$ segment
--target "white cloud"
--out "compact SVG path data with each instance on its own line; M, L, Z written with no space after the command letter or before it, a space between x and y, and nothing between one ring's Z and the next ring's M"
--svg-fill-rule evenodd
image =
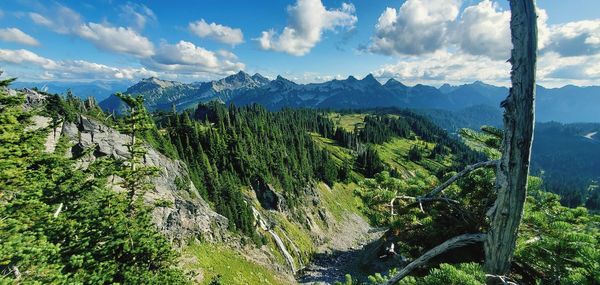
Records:
M399 9L389 8L383 11L379 18L370 44L367 49L371 52L397 56L398 63L385 65L374 72L380 77L393 77L412 83L462 83L479 80L502 85L508 85L510 65L504 61L509 58L512 45L510 35L510 11L502 10L496 2L488 0L479 1L475 4L466 6L461 13L458 9L461 3L457 0L448 1L438 0L407 0ZM548 16L545 10L538 8L538 60L537 81L548 86L558 86L568 84L594 85L600 80L600 68L597 63L600 59L600 19L573 22L554 25L547 25Z
M36 39L17 28L3 28L5 29L0 29L0 40L3 41L14 42L23 44L28 45L35 46L39 45L39 43Z
M52 27L53 23L53 22L42 15L37 13L31 12L29 15L30 19L36 24L48 27Z
M124 21L128 23L132 27L138 30L142 30L148 22L154 21L158 20L155 14L150 8L142 4L128 3L119 7L121 11L119 17Z
M559 83L559 85L563 85L567 83L571 84L586 85L597 85L600 78L600 66L596 63L600 62L600 53L590 55L565 57L556 52L548 52L539 57L537 74L539 78L546 81Z
M56 67L56 63L54 61L41 57L34 53L28 50L22 49L16 50L12 50L0 49L0 61L7 63L18 64L22 64L24 63L29 64L33 64L44 68L45 69L50 69Z
M233 52L226 50L222 49L217 51L217 54L226 59L232 60L236 60L238 59L237 54L236 56Z
M35 23L46 27L58 33L63 34L68 34L73 32L73 30L80 26L82 22L82 18L78 13L67 7L61 5L57 5L50 11L45 12L48 14L52 14L52 17L47 16L37 13L33 12L29 13L30 19Z
M493 60L486 56L478 55L472 55L464 53L453 53L443 50L420 56L402 56L397 63L385 65L372 73L377 77L382 78L396 78L402 81L410 84L423 83L464 83L479 80L500 85L507 85L509 82L510 65L504 61Z
M157 50L156 54L150 58L142 61L144 65L153 70L158 70L163 72L187 74L205 73L220 74L218 75L229 74L244 69L245 65L237 61L237 57L232 53L227 51L213 52L201 47L196 46L192 43L184 41L180 41L176 44L170 44L163 42Z
M600 19L589 20L573 22L549 27L550 32L549 41L545 48L547 50L556 52L562 56L580 56L600 53Z
M297 0L296 5L288 7L289 23L279 35L275 30L263 31L261 37L257 39L262 49L283 52L297 56L302 56L309 52L321 39L324 30L334 30L339 27L344 28L353 28L357 20L355 13L355 7L351 4L343 3L341 8L328 10L322 3L321 0Z
M138 57L147 57L154 54L154 47L148 38L141 35L131 27L113 27L108 24L92 23L94 22L84 23L81 16L76 12L65 6L58 5L49 12L55 15L51 18L37 13L29 13L29 16L34 23L44 26L60 34L72 34L77 36L90 42L98 48L103 50L132 55Z
M181 41L174 45L171 45L163 42L158 50L156 55L151 58L159 63L167 65L198 65L212 68L218 66L218 60L216 54L201 47L197 47L192 43L184 41Z
M389 55L416 55L426 53L433 52L443 47L446 43L450 31L450 27L459 14L460 4L460 0L408 0L398 9L388 7L380 16L375 27L375 34L372 39L372 42L368 49L373 52Z
M100 79L137 79L157 75L157 73L143 68L124 67L120 68L81 60L65 60L57 61L40 56L28 50L23 49L15 50L10 50L0 49L0 62L18 65L27 64L37 66L43 71L38 77L38 79L77 79L81 80Z
M147 38L138 34L137 32L130 28L118 27L111 27L96 23L90 23L79 26L75 32L80 37L89 41L100 49L128 54L138 57L147 57L154 54L154 46Z
M467 53L475 55L486 55L493 58L507 60L510 56L510 51L512 47L510 32L510 11L502 11L497 4L487 0L485 0L476 5L465 8L458 23L455 36L454 36L460 48Z
M243 42L243 34L240 28L233 28L215 23L214 22L209 24L203 19L200 20L195 22L189 23L189 30L193 33L202 38L210 38L225 44L235 45L239 44Z

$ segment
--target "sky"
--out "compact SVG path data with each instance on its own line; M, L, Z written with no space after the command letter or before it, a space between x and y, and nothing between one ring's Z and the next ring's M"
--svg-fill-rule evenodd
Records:
M280 75L300 83L319 82L352 75L359 78L371 73L382 82L392 77L411 86L418 83L437 85L469 83L478 80L497 85L508 85L510 67L507 61L511 48L509 24L510 16L508 1L472 0L259 0L148 1L86 0L74 1L3 0L0 9L0 68L6 76L18 77L22 81L52 81L137 80L151 76L186 82L214 80L242 70L273 78ZM537 81L548 88L571 84L584 86L600 84L600 0L537 0L539 39Z

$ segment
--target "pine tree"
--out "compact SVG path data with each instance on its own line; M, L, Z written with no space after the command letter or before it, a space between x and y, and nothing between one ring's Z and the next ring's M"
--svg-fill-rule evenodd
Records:
M143 98L140 96L134 97L117 93L116 95L129 107L129 113L124 119L124 124L120 130L130 135L130 141L127 145L130 157L123 165L119 175L123 178L122 187L128 191L129 203L128 211L131 216L137 204L142 203L142 198L146 192L152 188L152 184L148 181L151 176L155 175L159 170L155 167L151 167L145 166L145 156L147 152L140 137L147 131L152 129L152 125L147 113L143 105Z

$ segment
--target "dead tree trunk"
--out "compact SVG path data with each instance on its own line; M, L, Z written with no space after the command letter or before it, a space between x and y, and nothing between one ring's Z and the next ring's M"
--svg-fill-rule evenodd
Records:
M527 181L529 170L531 144L533 137L534 115L535 79L537 48L537 34L535 0L510 0L511 14L511 34L513 46L510 62L512 66L511 75L512 86L509 95L502 105L505 109L504 118L504 126L505 130L502 147L502 157L498 168L496 181L497 193L497 199L494 205L488 212L490 227L485 243L485 266L486 272L492 275L504 275L508 272L513 254L519 225L521 220L526 196ZM498 281L490 278L487 284L494 284Z

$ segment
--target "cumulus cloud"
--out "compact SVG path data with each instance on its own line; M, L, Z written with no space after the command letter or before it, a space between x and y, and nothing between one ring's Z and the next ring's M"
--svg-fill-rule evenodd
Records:
M16 42L17 43L28 45L35 46L39 45L39 43L36 39L17 28L3 28L5 29L0 29L0 41Z
M596 63L600 62L600 52L592 55L574 56L565 57L556 52L548 52L539 57L538 63L538 77L540 77L547 81L562 82L568 81L572 84L589 85L597 84L598 80L600 80L600 66Z
M297 56L302 56L309 52L321 39L323 32L329 30L334 30L338 28L353 28L357 21L355 13L355 7L351 4L343 3L340 9L328 9L322 4L321 0L297 0L296 5L288 7L289 23L280 34L273 30L263 31L261 37L257 39L262 50L272 50L286 53Z
M432 52L444 46L450 26L457 17L459 12L460 4L460 0L408 0L398 9L388 7L380 16L375 27L375 33L369 51L390 55L407 54L412 55Z
M158 50L156 55L152 57L156 62L167 65L200 65L206 67L216 67L218 64L218 60L216 54L201 47L197 47L192 43L184 41L181 41L174 45L171 45L163 42Z
M463 12L456 28L456 33L454 36L457 43L462 50L470 54L477 55L485 55L497 59L505 59L509 58L510 49L512 48L510 33L510 11L502 11L497 4L490 1L485 0L476 5L465 8Z
M40 66L46 69L50 69L55 67L56 63L53 61L40 56L28 50L22 49L16 50L12 50L0 49L0 61L7 63L18 64L26 63L27 64L32 64Z
M407 56L401 57L397 63L384 65L373 73L375 76L381 78L397 78L410 84L423 83L440 83L444 82L457 83L463 83L478 80L503 85L507 84L509 79L510 65L504 61L494 60L486 56L461 53L454 53L442 50L423 56Z
M512 46L510 35L510 11L504 10L494 1L484 0L465 7L460 11L460 1L426 0L406 0L399 9L387 8L381 14L375 27L375 31L367 48L370 52L396 56L398 63L381 66L375 73L381 77L394 77L408 82L451 83L462 83L475 80L480 80L503 85L508 85L510 65L505 62L509 57ZM554 25L547 25L548 16L545 10L538 8L538 82L552 86L556 86L571 83L587 85L596 84L600 77L600 67L596 64L600 59L600 19L579 21Z
M196 35L202 38L210 38L219 42L232 45L236 45L244 42L242 30L238 28L233 28L215 23L214 22L209 24L203 19L200 20L195 22L189 23L189 30Z
M151 69L166 72L188 74L200 73L229 74L242 69L246 66L242 63L237 61L237 57L232 52L214 52L185 41L180 41L175 44L170 44L163 42L157 50L155 55L148 59L141 61L144 65Z
M124 68L107 66L107 65L80 60L63 60L57 61L40 56L28 50L23 49L13 50L0 49L0 62L19 65L22 64L27 64L39 67L43 72L39 75L39 79L83 79L87 80L92 79L137 79L157 75L157 73L143 68L122 67Z
M120 6L120 18L125 22L129 23L130 26L138 30L142 30L148 22L156 21L157 19L156 15L151 9L146 6L142 4L130 3Z
M75 34L95 45L97 48L109 51L128 54L138 57L147 57L154 54L154 46L147 38L138 34L137 32L130 28L118 27L112 27L96 23L88 23L80 26L75 30Z
M113 27L108 24L92 23L94 22L84 23L80 14L67 7L58 5L53 8L51 13L57 15L51 19L43 15L36 13L29 13L29 16L34 23L44 26L60 34L70 34L75 35L90 42L98 48L103 50L132 55L138 57L147 57L154 54L154 47L148 38L141 35L131 27Z
M587 55L600 53L600 19L590 20L572 22L564 24L551 26L550 29L549 41L545 48L546 50L555 52L565 57Z

